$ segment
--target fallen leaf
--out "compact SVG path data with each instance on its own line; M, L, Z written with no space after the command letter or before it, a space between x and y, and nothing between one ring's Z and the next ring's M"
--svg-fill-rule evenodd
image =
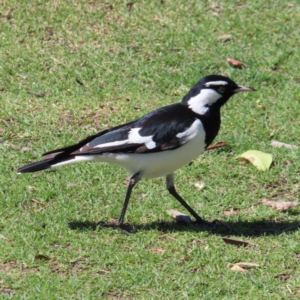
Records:
M210 145L205 149L207 150L211 150L217 148L223 147L226 146L226 142L222 141L216 143L211 145Z
M29 147L22 147L20 150L23 152L30 151L33 149Z
M294 256L294 257L298 263L299 261L300 263L300 253L296 253Z
M43 174L42 172L37 172L39 173L35 173L31 176L34 178L44 175Z
M149 249L149 251L155 254L164 254L165 250L163 249Z
M259 103L261 102L258 100L256 102L256 106L261 109L265 110L266 108L266 106Z
M127 8L129 11L132 10L133 6L134 6L134 2L131 2L126 4Z
M199 183L195 183L194 186L198 188L200 190L204 189L205 187L205 183L203 182L197 182Z
M5 131L5 129L4 128L0 128L0 133L6 132Z
M260 265L256 263L244 262L240 262L233 264L236 265L240 267L245 269L258 268L259 266Z
M285 143L274 140L271 141L271 146L278 148L284 147L288 149L295 149L299 148L297 146Z
M292 275L284 273L282 274L276 275L275 278L278 278L285 281L289 279L291 276Z
M262 203L266 204L266 205L270 206L275 209L282 211L286 211L293 207L298 205L298 203L294 201L280 202L270 200L266 199L262 199Z
M190 223L193 221L191 219L190 216L184 214L176 210L172 209L171 210L167 210L167 213L179 222Z
M51 93L36 92L28 90L27 93L30 94L34 95L41 98L47 96L51 95Z
M244 272L248 271L247 270L237 265L233 265L230 269L233 271Z
M125 178L122 182L122 184L127 185L128 185L131 178L131 176L129 176Z
M246 247L249 243L245 241L233 239L231 238L222 238L225 243L228 244L234 245L239 247L242 246Z
M76 78L75 80L79 85L84 86L84 84L80 79Z
M35 260L49 260L51 259L47 256L42 254L39 254L35 256Z
M9 239L2 234L0 234L0 239L8 240Z
M232 35L230 34L225 34L218 36L216 39L216 40L229 41L232 39Z
M10 288L4 287L3 287L1 288L0 289L0 294L7 294L12 295L16 293Z
M292 295L293 293L289 286L287 284L286 287L290 294Z
M12 144L7 144L5 145L14 150L21 150L22 147Z
M40 205L45 206L47 207L48 205L35 199L31 199L31 201Z
M248 150L237 157L248 161L252 164L258 169L263 171L268 170L273 160L271 154L268 154L260 151L254 150Z
M233 66L237 68L241 68L245 66L244 63L239 61L232 58L227 58L227 62L231 64Z
M232 210L226 210L224 211L224 215L228 216L233 215L238 215L239 213L239 211L234 209Z

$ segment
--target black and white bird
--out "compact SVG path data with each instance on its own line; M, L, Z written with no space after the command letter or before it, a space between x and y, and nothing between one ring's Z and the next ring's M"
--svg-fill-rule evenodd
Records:
M166 185L168 190L189 212L200 223L205 222L185 201L176 191L174 185L174 172L181 167L189 163L200 155L212 142L218 133L221 121L220 116L220 109L228 100L233 95L240 92L255 91L249 87L238 85L229 78L218 75L209 75L201 79L198 83L194 85L180 103L169 105L151 112L137 120L109 129L88 137L74 145L48 152L43 155L43 160L29 164L18 169L18 173L34 172L46 169L84 161L96 161L112 163L122 166L131 175L121 213L118 221L115 225L120 227L123 223L125 214L133 187L143 178L152 178L166 176Z

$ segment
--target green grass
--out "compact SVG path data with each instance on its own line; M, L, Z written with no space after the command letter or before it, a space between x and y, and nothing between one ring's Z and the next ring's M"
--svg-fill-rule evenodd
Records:
M272 139L300 146L299 139L300 114L299 35L300 8L297 1L183 1L177 0L145 1L28 1L3 0L0 5L0 95L1 99L0 122L0 299L31 299L297 299L300 293L299 244L299 207L286 212L277 211L260 203L263 198L279 201L298 200L300 171L299 150L277 149L269 146ZM39 159L44 152L73 143L100 130L134 119L158 107L178 102L200 77L213 73L226 75L240 84L256 87L258 92L235 96L222 110L222 128L215 141L227 141L227 147L207 152L192 164L177 171L175 178L178 190L199 214L208 220L221 219L232 228L209 229L176 224L165 211L172 208L186 212L167 192L162 178L140 182L134 190L126 218L134 228L134 234L126 237L121 231L94 225L99 221L106 221L118 218L126 188L121 182L127 175L119 167L103 164L87 163L34 174L16 175L17 167ZM274 163L269 171L262 172L236 159L237 155L249 149L265 151L274 155ZM252 262L260 265L243 273L231 271L230 265L237 262ZM227 245L221 240L225 235L250 242L246 248ZM245 69L234 69L225 62L229 56L246 63ZM239 215L224 216L224 210L238 209ZM207 187L201 192L193 184L203 180ZM217 38L229 33L233 37L228 42Z

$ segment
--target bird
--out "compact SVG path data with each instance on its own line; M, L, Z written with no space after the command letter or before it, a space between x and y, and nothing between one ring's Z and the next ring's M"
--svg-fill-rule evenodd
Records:
M208 222L200 217L195 211L176 191L174 183L174 172L178 169L196 159L212 142L217 135L221 124L220 109L232 96L240 92L250 92L256 90L250 87L237 84L229 78L221 75L209 75L200 79L183 98L181 102L162 107L147 114L138 119L100 132L90 136L72 145L45 153L42 160L21 167L17 170L18 174L39 171L46 169L84 161L96 161L116 164L122 167L130 174L130 178L121 212L118 221L113 225L122 228L126 212L132 191L135 185L142 179L161 177L166 177L166 187L170 194L183 205L188 212L195 218L195 223L203 224Z

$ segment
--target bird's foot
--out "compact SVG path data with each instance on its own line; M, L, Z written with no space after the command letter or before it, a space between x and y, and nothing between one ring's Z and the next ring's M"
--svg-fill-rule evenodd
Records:
M219 226L223 226L227 228L228 230L232 229L227 225L227 223L221 220L216 219L210 222L211 221L207 221L202 219L198 219L192 222L192 223L196 225L211 227L211 228L215 228Z
M117 222L109 222L99 221L97 224L98 226L114 228L119 228L124 234L129 235L130 233L130 227L129 225Z

